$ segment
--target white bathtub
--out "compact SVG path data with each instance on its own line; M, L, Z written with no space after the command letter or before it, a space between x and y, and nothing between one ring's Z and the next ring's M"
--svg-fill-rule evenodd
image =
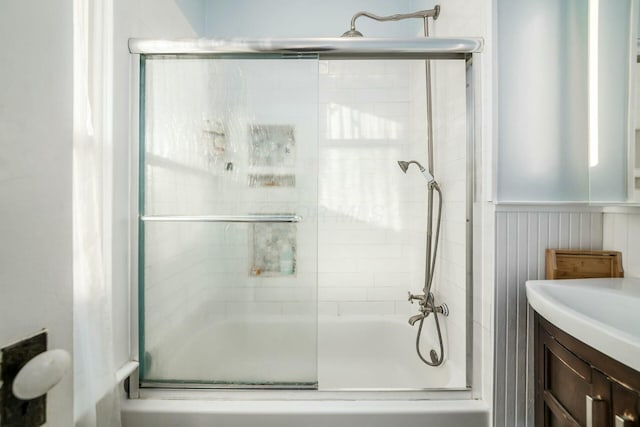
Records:
M318 326L318 357L317 374L319 391L184 391L143 391L142 399L123 401L123 427L208 426L286 427L301 426L409 426L448 427L488 425L488 410L482 402L470 400L450 400L470 396L470 392L429 392L422 389L463 388L465 375L450 362L436 368L425 366L415 354L415 334L418 328L409 326L404 318L359 317L345 318L321 317ZM225 334L232 336L240 324L231 320L206 329L184 342L172 356L155 368L183 374L193 379L202 373L202 343L217 342ZM262 345L253 348L256 357L267 357L272 350L264 336L266 330L282 339L304 340L291 324L275 319L262 319L263 328L244 328L261 333ZM282 365L293 371L304 372L295 359L295 352L289 352L291 359L280 360ZM238 375L229 365L215 375ZM425 336L426 352L437 344Z
M484 402L471 400L451 401L308 401L292 400L282 401L166 400L151 399L127 401L123 403L122 412L123 427L302 427L447 427L488 427L488 410Z
M428 389L465 388L465 373L447 358L440 367L429 367L419 359L415 349L415 343L418 326L410 326L405 317L373 317L355 316L351 317L320 317L318 327L318 385L320 390L349 389ZM431 348L439 349L436 336L428 332L422 335L421 342L424 354L428 355Z
M316 325L305 320L282 317L239 318L218 322L178 340L171 340L166 348L153 352L153 362L149 371L149 378L193 382L216 380L222 382L261 383L281 383L318 382L319 390L354 389L436 389L465 387L465 374L447 357L443 366L430 367L421 362L414 349L418 326L411 327L404 317L359 316L343 317L320 316L317 328L317 350L316 345ZM434 331L426 327L421 340L424 355L428 355L430 349L439 348Z

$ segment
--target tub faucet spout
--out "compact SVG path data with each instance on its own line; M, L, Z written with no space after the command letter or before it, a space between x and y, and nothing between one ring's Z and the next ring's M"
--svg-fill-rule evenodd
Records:
M418 321L423 319L425 318L425 314L423 313L421 313L410 317L408 321L408 323L412 326Z

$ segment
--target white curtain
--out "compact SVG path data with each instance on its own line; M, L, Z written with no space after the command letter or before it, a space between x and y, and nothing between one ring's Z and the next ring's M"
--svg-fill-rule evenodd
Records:
M112 15L113 5L111 0L74 0L74 147L73 154L74 314L74 425L81 427L108 427L121 426L118 395L113 356L111 259L111 231L112 191L111 187L112 117Z

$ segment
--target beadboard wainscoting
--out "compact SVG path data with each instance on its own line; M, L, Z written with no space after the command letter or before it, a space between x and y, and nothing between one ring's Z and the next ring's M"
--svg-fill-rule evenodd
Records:
M525 282L532 279L545 279L545 248L563 248L601 250L603 240L603 215L600 208L576 206L555 207L498 205L496 215L496 251L495 332L494 423L495 427L524 426L533 426L533 369L532 356L533 341L532 324L526 297Z
M604 209L603 221L604 243L604 248L608 250L616 250L622 252L622 261L625 277L640 277L640 238L640 206L630 206L626 207L609 207Z

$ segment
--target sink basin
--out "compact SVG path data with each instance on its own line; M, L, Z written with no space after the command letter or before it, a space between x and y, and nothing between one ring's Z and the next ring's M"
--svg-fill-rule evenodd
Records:
M640 371L640 278L600 278L594 279L544 280L531 280L526 282L526 292L529 303L535 311L554 325L588 345L634 369Z

